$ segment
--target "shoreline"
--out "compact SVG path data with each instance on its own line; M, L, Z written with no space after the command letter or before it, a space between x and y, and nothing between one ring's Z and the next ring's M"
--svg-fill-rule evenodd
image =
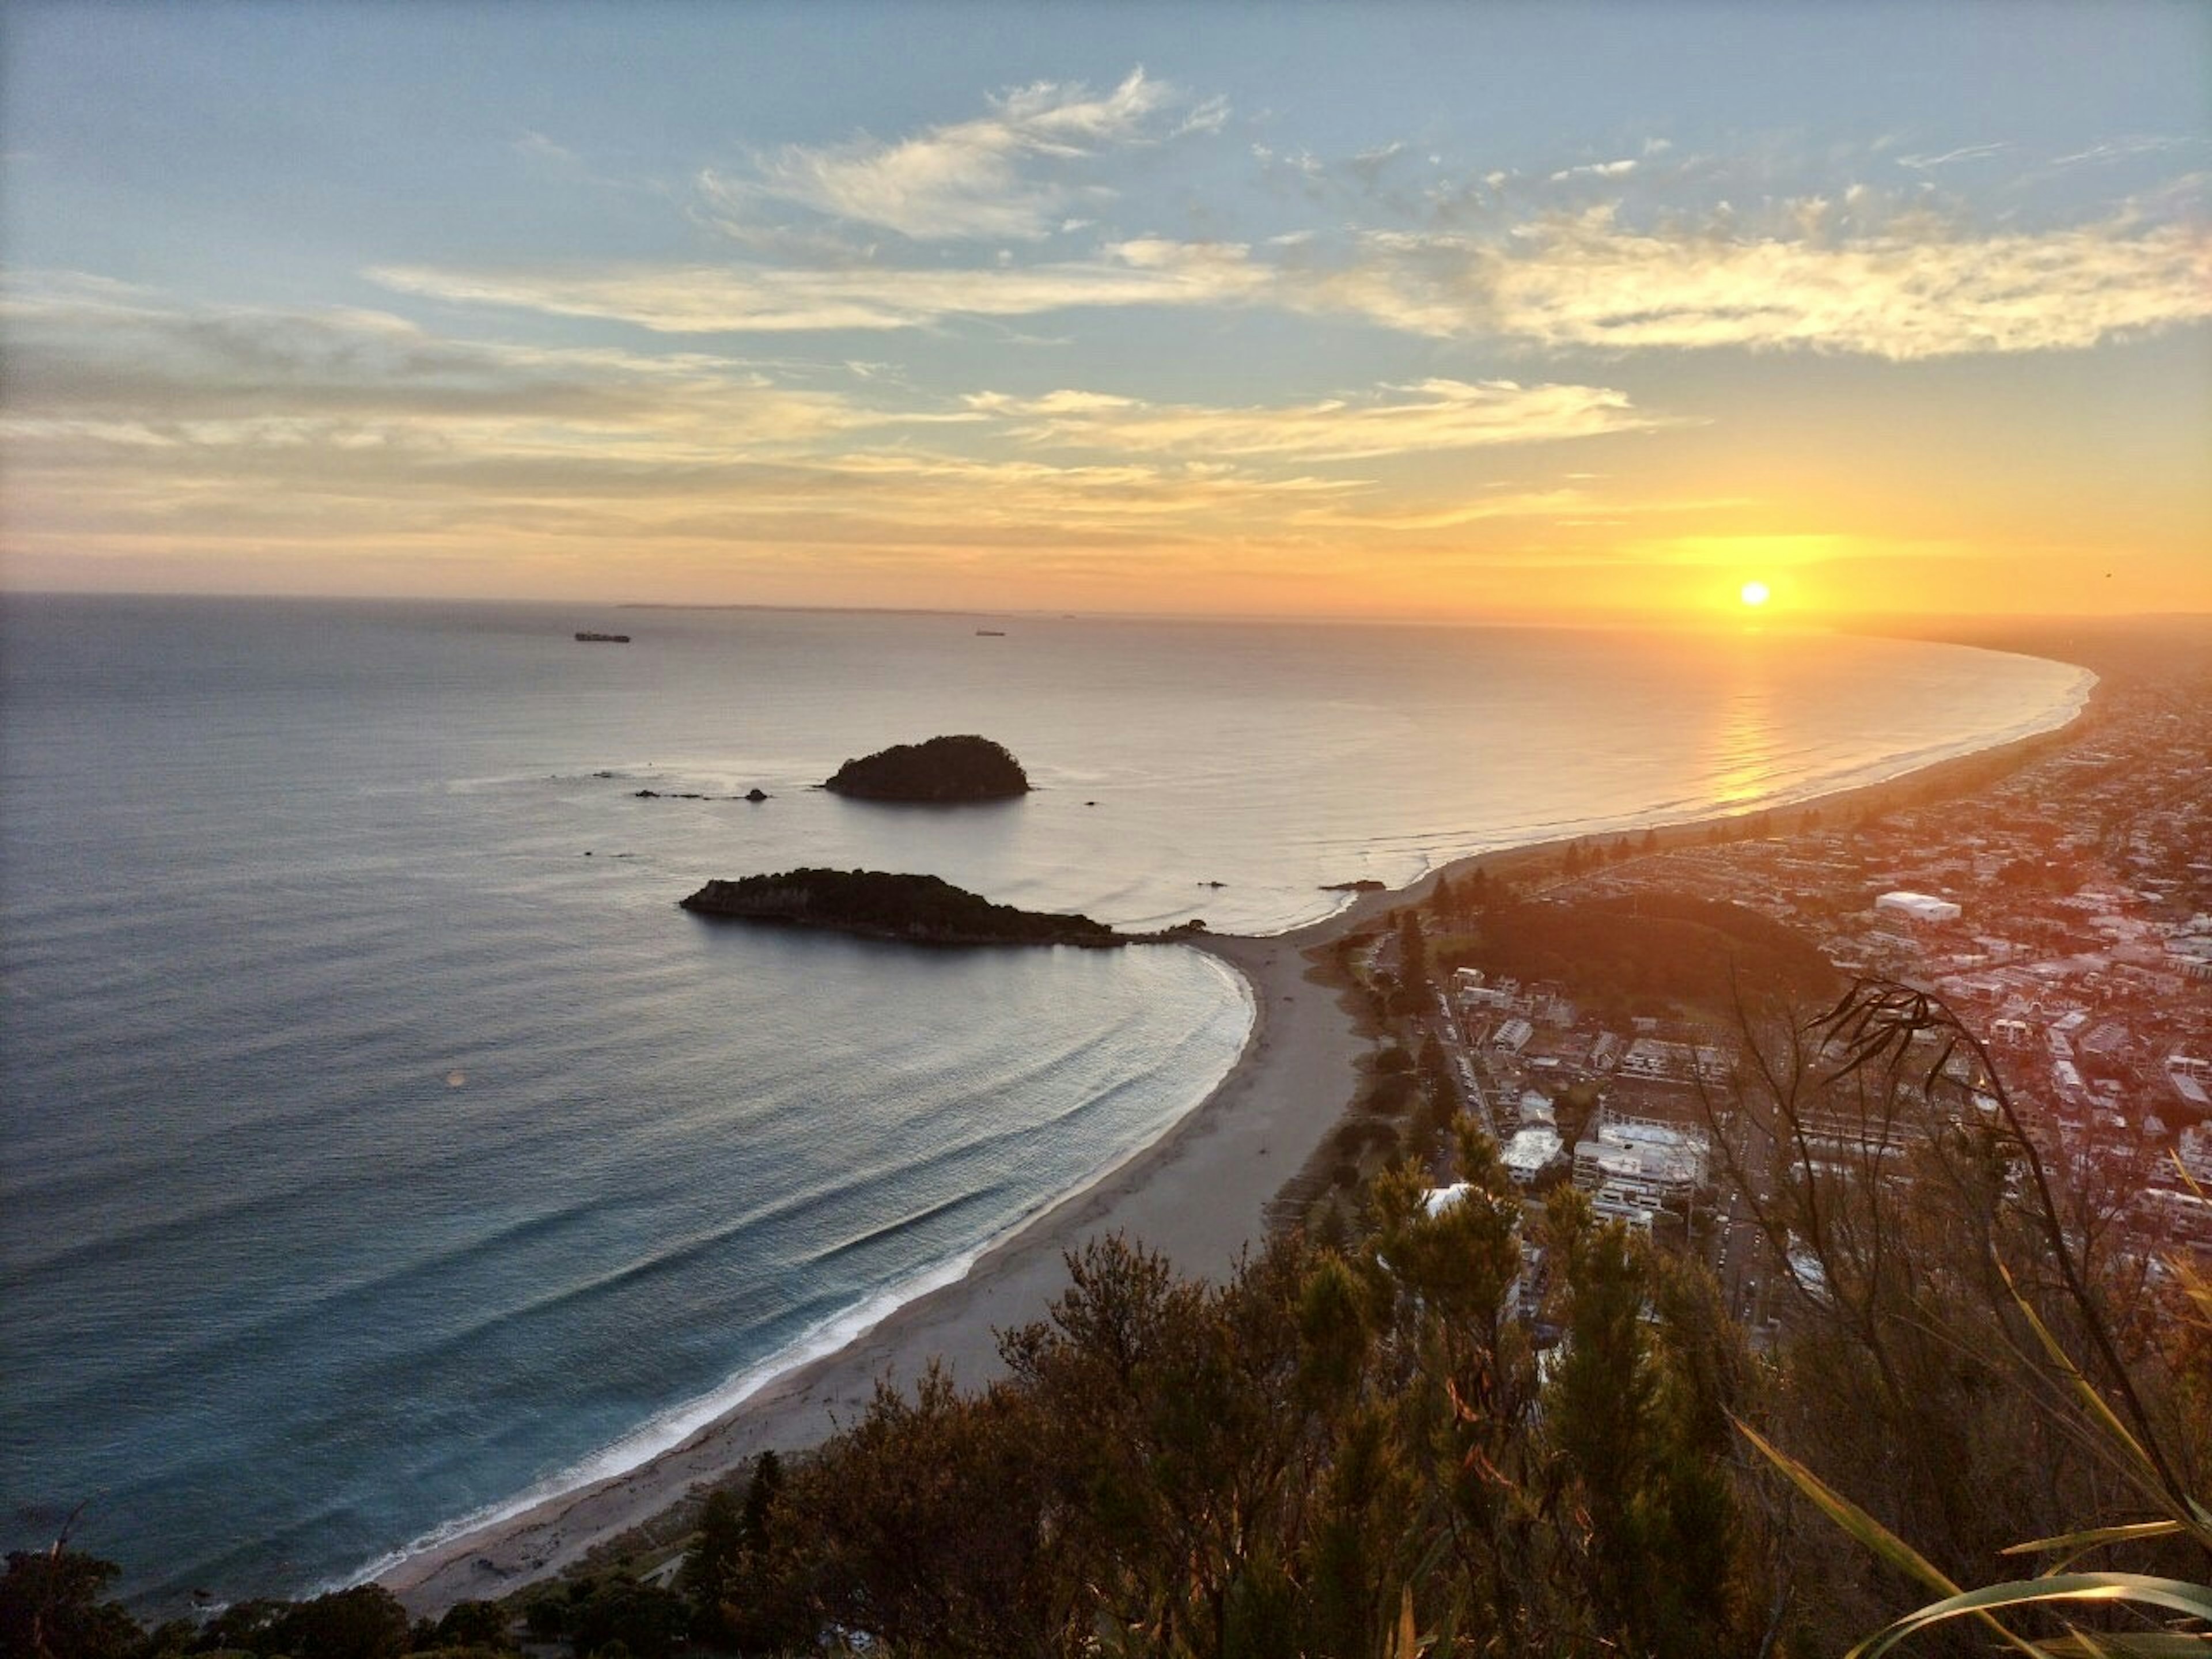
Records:
M937 1359L967 1388L1000 1375L995 1333L1043 1318L1066 1284L1063 1255L1096 1236L1120 1232L1167 1257L1181 1272L1215 1278L1267 1231L1267 1211L1352 1105L1361 1057L1370 1049L1338 989L1321 981L1322 950L1478 866L1510 878L1547 863L1574 840L1624 833L1610 830L1477 851L1443 862L1402 887L1359 893L1329 915L1275 935L1195 935L1186 941L1243 981L1254 1015L1243 1049L1212 1089L1159 1136L1019 1222L979 1252L957 1278L920 1292L842 1345L780 1371L678 1443L623 1471L546 1497L370 1569L362 1578L393 1590L412 1614L435 1613L461 1600L495 1600L574 1566L598 1548L657 1519L703 1487L735 1474L762 1450L802 1451L860 1419L886 1372L903 1388ZM1709 828L1765 814L1881 811L1936 795L1957 795L2018 764L2033 748L2063 739L2094 707L2099 677L2084 668L2085 684L2060 723L1819 794L1652 826L1662 850L1701 839Z

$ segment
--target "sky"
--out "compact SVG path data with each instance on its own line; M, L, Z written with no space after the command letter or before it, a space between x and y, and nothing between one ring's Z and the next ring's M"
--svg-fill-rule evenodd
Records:
M0 19L0 585L15 589L341 594L1421 619L1719 617L1760 582L1775 615L2212 611L2212 15L2203 3L1626 4L738 3L121 3L12 0Z

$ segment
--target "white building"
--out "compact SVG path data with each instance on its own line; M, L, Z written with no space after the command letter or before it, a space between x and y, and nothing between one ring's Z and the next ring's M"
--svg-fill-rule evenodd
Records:
M1526 1127L1516 1132L1504 1150L1500 1159L1510 1179L1518 1187L1527 1188L1564 1162L1564 1144L1555 1127Z
M1930 925L1958 921L1962 915L1961 907L1957 903L1930 896L1902 890L1883 894L1877 897L1874 907L1876 912L1897 915L1916 924Z
M1683 1127L1601 1113L1592 1122L1589 1137L1576 1146L1573 1160L1573 1183L1593 1196L1593 1206L1601 1216L1622 1215L1624 1209L1655 1210L1668 1201L1686 1204L1706 1177L1710 1144L1703 1134Z

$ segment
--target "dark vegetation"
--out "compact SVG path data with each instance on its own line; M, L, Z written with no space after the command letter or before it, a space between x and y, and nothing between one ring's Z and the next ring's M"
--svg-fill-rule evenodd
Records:
M1783 924L1733 903L1682 894L1638 894L1593 899L1517 901L1485 908L1472 939L1450 951L1450 966L1474 965L1491 975L1559 983L1572 994L1598 1000L1658 999L1726 1008L1741 986L1809 1001L1829 1000L1841 988L1834 970L1814 945Z
M378 1586L360 1586L298 1601L258 1599L231 1605L205 1620L176 1620L146 1631L118 1603L102 1599L113 1565L59 1544L49 1551L10 1553L0 1586L0 1652L11 1659L180 1659L188 1655L255 1656L262 1659L398 1659L408 1654L434 1659L481 1659L516 1651L510 1613L483 1601L459 1604L437 1620L410 1620L395 1597Z
M895 745L866 757L847 761L823 787L836 793L876 801L945 804L1011 799L1028 793L1031 787L1021 765L1003 745L973 734L935 737L919 744Z
M713 880L680 902L681 907L701 915L818 927L867 936L942 945L1046 945L1111 947L1157 936L1121 934L1087 916L1031 912L994 902L929 875L804 868L786 872Z
M1980 1046L1927 998L1882 987L1856 989L1822 1020L1746 1018L1751 1057L1733 1089L1707 1100L1723 1168L1755 1227L1803 1261L1771 1352L1757 1352L1698 1260L1596 1220L1571 1188L1525 1212L1488 1139L1464 1118L1444 1129L1466 1197L1432 1216L1422 1200L1432 1171L1407 1160L1370 1182L1352 1227L1279 1235L1218 1285L1188 1279L1134 1243L1103 1238L1068 1260L1070 1283L1045 1320L1002 1334L1003 1379L965 1392L942 1373L884 1385L847 1431L787 1469L772 1457L707 1502L672 1588L612 1571L410 1626L380 1589L230 1608L210 1623L143 1632L102 1595L108 1568L70 1550L10 1557L0 1610L7 1654L116 1659L198 1652L383 1656L498 1647L510 1623L583 1654L1138 1655L1211 1659L1243 1656L1829 1656L1928 1595L1927 1578L1970 1585L2025 1571L2008 1547L2068 1534L2099 1564L2180 1581L2212 1568L2212 1532L2157 1520L2201 1514L2212 1456L2212 1293L2197 1273L2110 1249L2094 1195L2053 1183ZM2185 1650L2109 1644L2197 1628L2111 1602L2067 1615L2108 1644L2093 1650L2032 1612L2008 1618L2056 1652ZM1919 1552L1892 1557L1853 1545L1804 1493L1832 1489ZM1550 1263L1540 1320L1514 1315L1526 1243ZM1969 1627L1917 1638L1915 1653L1987 1652L1990 1632ZM1428 1056L1398 1047L1375 1070L1425 1091ZM1782 1152L1762 1177L1737 1161L1749 1128Z

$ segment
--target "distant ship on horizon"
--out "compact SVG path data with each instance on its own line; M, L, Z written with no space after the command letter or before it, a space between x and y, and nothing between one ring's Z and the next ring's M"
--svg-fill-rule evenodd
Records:
M602 632L584 630L576 632L573 637L579 642L598 642L631 643L631 636L627 634Z

